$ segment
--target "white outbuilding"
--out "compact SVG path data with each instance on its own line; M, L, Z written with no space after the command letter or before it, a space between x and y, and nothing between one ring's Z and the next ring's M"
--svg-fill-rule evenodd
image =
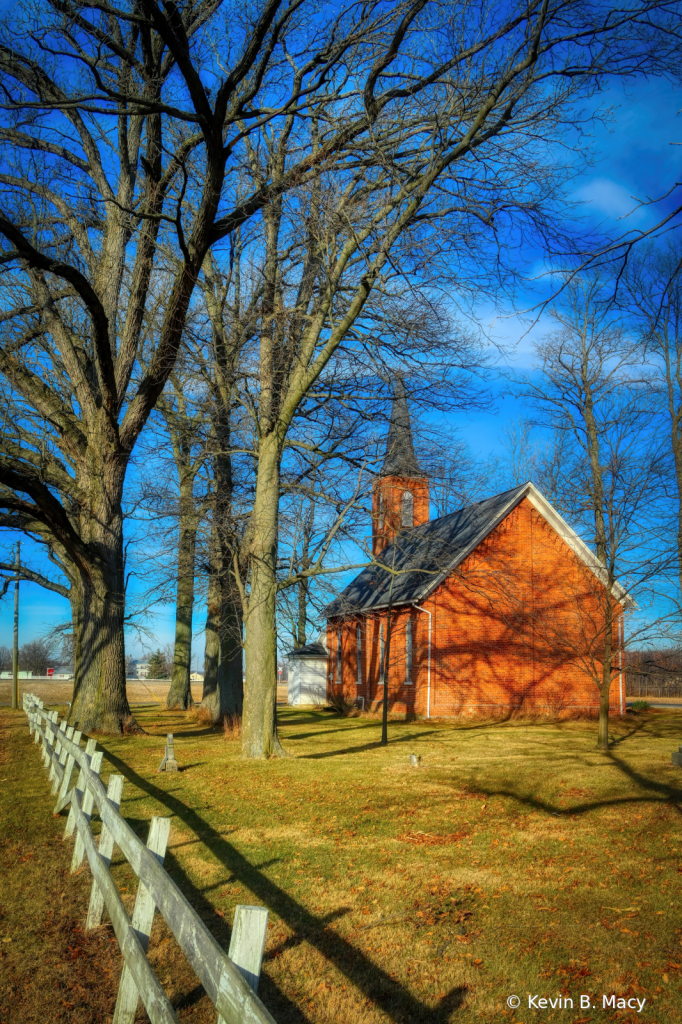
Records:
M327 649L322 640L323 632L317 642L310 643L287 654L288 664L288 705L325 705L327 700L326 680L327 670Z

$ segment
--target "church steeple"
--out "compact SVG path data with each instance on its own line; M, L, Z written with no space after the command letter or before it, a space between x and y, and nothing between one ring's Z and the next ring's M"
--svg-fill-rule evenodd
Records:
M390 476L424 478L425 474L419 468L414 448L408 404L404 382L402 375L398 375L395 382L391 416L386 448L386 454L380 476Z
M421 525L429 520L429 494L428 477L419 466L415 452L404 380L401 374L395 378L393 401L384 462L373 489L373 554L378 555L391 543L398 532Z

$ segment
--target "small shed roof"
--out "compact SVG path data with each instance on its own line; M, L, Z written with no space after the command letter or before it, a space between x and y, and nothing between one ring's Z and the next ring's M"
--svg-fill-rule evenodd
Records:
M328 653L324 644L320 642L313 642L293 650L287 653L287 658L326 658Z
M597 557L530 481L420 526L400 532L393 543L370 565L365 568L322 613L328 618L388 607L392 579L391 603L397 606L421 601L452 572L525 497L568 544L580 559L604 582L606 570ZM629 603L633 600L617 582L613 592L619 601Z

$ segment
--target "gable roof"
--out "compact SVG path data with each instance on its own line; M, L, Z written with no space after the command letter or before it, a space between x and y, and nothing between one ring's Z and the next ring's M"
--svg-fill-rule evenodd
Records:
M402 531L395 540L371 565L367 566L323 612L327 618L360 612L367 612L387 607L393 578L391 601L394 606L417 603L427 597L492 531L525 497L603 584L607 572L596 556L530 481L529 482L407 531ZM614 587L614 596L625 605L633 600L617 582Z

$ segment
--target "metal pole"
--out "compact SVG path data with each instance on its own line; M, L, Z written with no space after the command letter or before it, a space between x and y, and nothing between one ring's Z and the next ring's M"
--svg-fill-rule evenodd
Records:
M19 614L19 578L20 556L20 542L17 540L16 557L15 563L16 571L14 597L14 619L13 642L13 670L12 693L12 709L18 709L18 636Z

